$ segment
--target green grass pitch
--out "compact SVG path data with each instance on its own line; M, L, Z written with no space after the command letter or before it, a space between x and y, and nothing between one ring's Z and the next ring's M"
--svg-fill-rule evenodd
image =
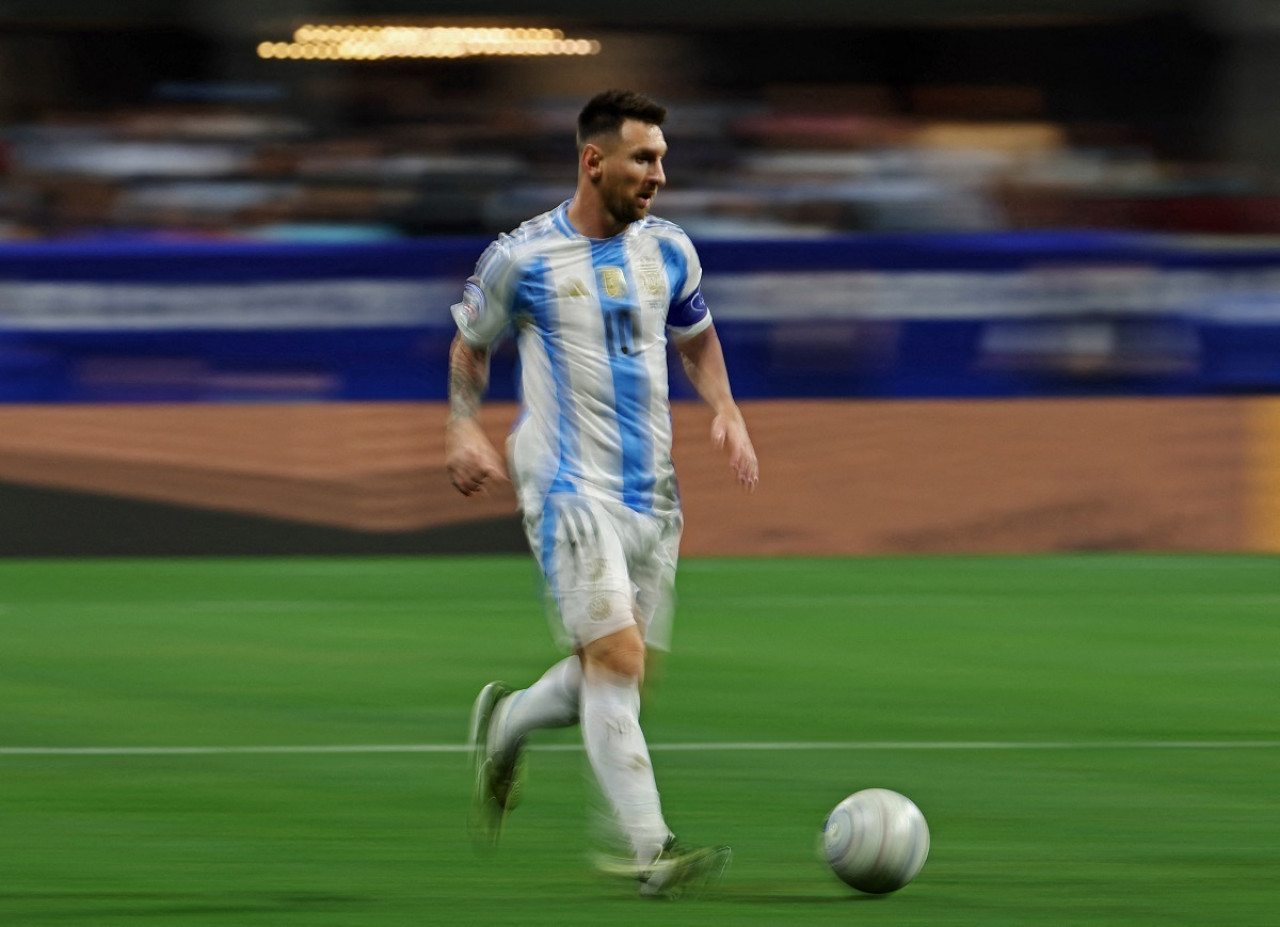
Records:
M685 561L675 647L645 712L668 819L686 841L732 843L735 863L713 895L672 904L638 901L629 885L594 876L586 862L587 794L576 730L541 735L531 751L526 796L494 858L476 857L464 832L470 777L461 744L473 694L493 677L524 685L557 657L538 606L531 565L525 558L16 561L0 562L0 925L157 925L700 925L1271 925L1280 914L1280 560L1268 556L1097 555ZM824 814L844 795L868 785L895 788L916 800L931 824L932 855L914 884L883 899L859 895L836 881L816 854Z

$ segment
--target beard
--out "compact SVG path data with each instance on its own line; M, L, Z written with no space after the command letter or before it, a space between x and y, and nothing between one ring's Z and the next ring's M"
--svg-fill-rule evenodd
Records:
M656 191L648 192L649 200L641 204L637 196L646 191L615 186L600 191L602 204L611 217L620 224L626 225L644 218L648 213Z

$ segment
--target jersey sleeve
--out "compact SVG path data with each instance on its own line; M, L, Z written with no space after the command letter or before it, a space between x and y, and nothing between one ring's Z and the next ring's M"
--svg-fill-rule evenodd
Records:
M476 272L464 283L461 300L450 307L452 317L463 340L472 348L487 348L506 330L511 318L511 281L515 274L510 254L502 241L496 241L488 247L476 265Z
M673 300L668 310L667 325L673 337L680 340L696 335L711 325L712 321L709 309L701 291L702 267L695 249L687 237L681 234L675 254L682 265L683 273L676 277L677 286L673 288Z

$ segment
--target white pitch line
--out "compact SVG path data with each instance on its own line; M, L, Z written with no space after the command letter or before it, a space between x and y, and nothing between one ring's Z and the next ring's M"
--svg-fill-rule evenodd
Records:
M1002 751L1209 750L1274 749L1280 747L1280 741L1130 741L1042 741L1038 742L994 741L876 742L739 742L653 744L650 749L656 751L708 752L745 751L777 752L798 751ZM0 747L0 756L164 756L266 754L381 754L404 753L453 754L470 752L465 744L372 744L368 745L150 746L49 747ZM579 744L533 745L534 750L565 752L582 750Z
M31 747L0 747L0 755L73 756L159 756L257 754L337 754L370 753L459 753L468 752L470 748L465 745L336 745L184 746Z
M880 742L796 742L762 743L673 744L657 745L651 749L670 750L761 750L767 751L810 750L914 750L937 751L962 750L1098 750L1121 749L1240 749L1280 747L1280 741L1075 741L1009 742L990 741Z

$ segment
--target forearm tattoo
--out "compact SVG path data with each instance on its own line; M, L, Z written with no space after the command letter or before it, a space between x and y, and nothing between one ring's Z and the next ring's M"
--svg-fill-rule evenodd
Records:
M449 389L449 421L477 418L487 381L487 354L477 353L455 346L450 358Z

